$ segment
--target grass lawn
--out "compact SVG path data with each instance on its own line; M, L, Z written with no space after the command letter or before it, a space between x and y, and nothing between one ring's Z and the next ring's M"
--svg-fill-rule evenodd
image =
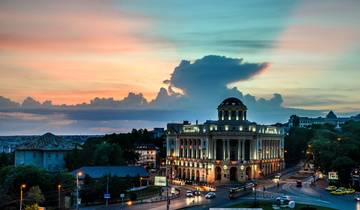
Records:
M303 204L296 204L294 210L333 210L335 209L324 207L311 205ZM265 201L258 201L259 205L258 209L259 208L263 208L263 210L273 210L272 208L273 202ZM250 208L254 207L253 204L253 202L243 202L245 203L243 203L236 204L228 207L232 208ZM310 208L305 208L308 207Z
M136 192L137 196L137 199L143 199L155 196L155 195L159 195L161 190L161 187L155 186L150 186L142 190Z

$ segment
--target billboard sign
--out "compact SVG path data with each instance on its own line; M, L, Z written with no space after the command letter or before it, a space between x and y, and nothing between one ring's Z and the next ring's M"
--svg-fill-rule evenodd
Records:
M338 176L337 172L329 172L328 175L328 179L331 180L338 180Z
M167 181L165 176L155 176L155 181L154 185L157 186L167 186Z

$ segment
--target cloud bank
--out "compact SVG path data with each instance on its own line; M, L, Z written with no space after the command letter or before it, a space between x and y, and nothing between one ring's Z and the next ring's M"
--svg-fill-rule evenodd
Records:
M322 111L312 110L305 110L288 108L283 106L283 97L275 92L270 99L258 98L249 94L244 94L236 88L228 88L228 84L251 79L262 73L271 66L267 63L248 63L240 59L214 55L209 55L191 62L186 60L181 61L169 78L164 81L165 87L160 89L155 99L149 101L140 93L129 92L126 98L118 100L111 98L104 98L96 97L88 103L73 105L55 105L50 101L39 102L29 96L21 104L4 97L0 97L0 134L35 134L49 131L72 134L81 133L93 134L128 130L132 128L145 127L165 126L167 122L173 122L185 120L197 120L204 121L208 119L216 119L216 107L225 97L236 97L242 100L247 106L249 110L249 120L264 123L285 122L291 114L312 115L318 115Z

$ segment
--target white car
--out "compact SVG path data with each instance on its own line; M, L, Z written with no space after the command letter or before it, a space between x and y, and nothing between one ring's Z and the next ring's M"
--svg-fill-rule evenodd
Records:
M206 194L205 197L207 199L217 198L216 197L216 196L215 192L210 192Z
M194 195L192 191L191 190L187 190L186 193L186 197L193 197Z
M354 199L359 202L360 200L360 194L356 194L358 195L355 195Z
M281 205L286 204L286 205L289 204L289 203L291 200L290 196L280 196L275 199L277 204Z

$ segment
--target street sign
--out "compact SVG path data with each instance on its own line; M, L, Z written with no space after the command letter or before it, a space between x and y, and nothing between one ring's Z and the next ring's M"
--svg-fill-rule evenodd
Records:
M155 181L154 185L157 186L167 186L167 181L165 176L155 176Z
M104 195L104 199L110 199L110 194L109 193L105 193Z
M338 180L338 176L337 172L329 172L328 175L328 179L331 180Z
M120 198L124 198L125 196L124 192L123 194L122 192L120 195Z

